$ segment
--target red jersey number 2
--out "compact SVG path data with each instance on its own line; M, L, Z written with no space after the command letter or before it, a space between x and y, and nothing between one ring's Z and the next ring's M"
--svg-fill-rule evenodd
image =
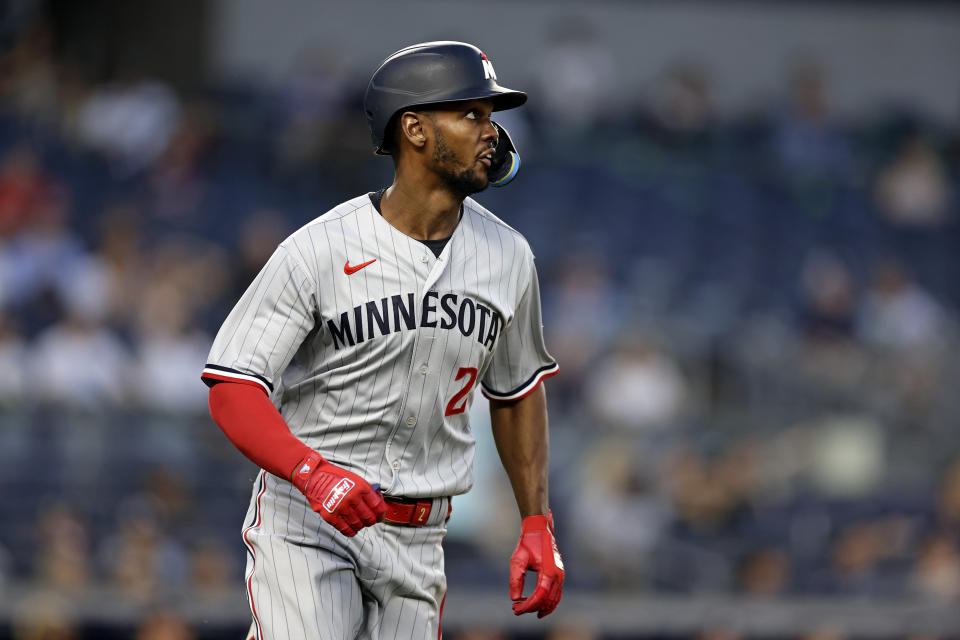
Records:
M453 395L446 407L445 416L449 416L459 414L464 412L466 408L466 398L475 382L477 377L478 371L476 367L460 367L454 380L457 381L467 376L467 381L461 389Z

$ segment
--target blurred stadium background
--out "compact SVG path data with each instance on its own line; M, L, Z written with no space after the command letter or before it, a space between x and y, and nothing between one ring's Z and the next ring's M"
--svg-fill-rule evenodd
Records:
M510 188L477 197L528 237L539 259L549 345L562 370L549 384L553 445L551 494L569 577L560 609L542 622L512 617L505 574L519 521L476 399L477 487L456 502L447 545L450 594L444 616L445 636L461 640L641 638L753 639L956 638L960 636L960 404L957 350L960 294L960 6L949 2L627 1L349 2L5 0L0 18L0 639L134 638L156 640L239 638L250 622L241 587L244 556L238 535L255 470L228 443L208 417L199 374L213 331L280 238L344 199L389 183L391 162L373 157L358 101L372 69L388 52L428 39L466 39L487 50L504 84L530 91L528 107L502 115L524 156L524 169Z

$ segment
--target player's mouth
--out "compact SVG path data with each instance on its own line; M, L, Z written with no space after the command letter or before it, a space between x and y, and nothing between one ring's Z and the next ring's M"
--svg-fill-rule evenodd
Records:
M492 158L494 154L494 149L488 149L478 156L479 161L484 164L488 168L490 168L492 164Z

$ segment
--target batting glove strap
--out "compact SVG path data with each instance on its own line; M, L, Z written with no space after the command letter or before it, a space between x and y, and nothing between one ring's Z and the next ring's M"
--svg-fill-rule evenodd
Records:
M312 451L298 463L298 464L292 476L292 483L302 492L306 492L306 487L314 471L325 461L319 453Z

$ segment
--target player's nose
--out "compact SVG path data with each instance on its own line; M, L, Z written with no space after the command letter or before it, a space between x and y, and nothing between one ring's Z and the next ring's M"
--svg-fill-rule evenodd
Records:
M496 146L499 138L499 132L491 120L487 119L482 134L481 138L483 142Z

